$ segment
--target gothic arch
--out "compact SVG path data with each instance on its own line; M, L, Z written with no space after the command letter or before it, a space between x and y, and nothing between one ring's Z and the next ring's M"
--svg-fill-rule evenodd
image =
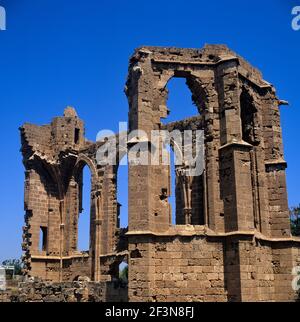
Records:
M92 180L93 184L97 181L98 177L97 169L94 163L89 157L84 154L79 154L77 161L74 167L73 174L73 176L78 174L84 167L86 165L88 166L91 172L92 176Z
M209 110L208 100L209 96L208 89L208 85L202 81L200 76L190 71L174 70L168 69L162 73L161 77L154 86L154 97L157 97L154 101L154 108L157 109L158 108L162 113L161 117L165 117L167 114L167 107L168 91L167 87L171 79L178 78L183 78L186 80L186 84L191 93L192 100L196 107L199 114L203 114ZM165 109L161 110L164 105ZM194 114L197 115L197 113Z

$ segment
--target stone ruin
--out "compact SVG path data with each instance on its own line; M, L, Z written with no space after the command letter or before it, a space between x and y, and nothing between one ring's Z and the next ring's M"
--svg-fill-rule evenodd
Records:
M205 130L205 169L200 176L182 178L180 167L172 174L168 165L129 165L129 194L128 229L120 229L119 220L120 209L117 198L117 181L118 165L99 165L96 159L98 150L106 141L92 142L85 140L84 124L73 108L67 108L63 116L54 118L51 124L41 126L26 124L21 127L22 151L25 170L25 225L23 229L24 274L29 277L37 277L47 282L66 283L75 281L81 276L85 276L95 283L110 283L118 278L120 262L127 261L129 266L128 301L293 301L297 296L292 287L292 269L300 264L300 239L291 236L285 174L286 164L283 153L279 106L286 103L278 99L272 85L263 80L261 73L242 58L223 45L207 45L201 49L146 47L137 48L130 60L128 80L125 89L129 104L129 131L142 130L149 134L153 130ZM166 102L168 97L167 82L174 77L185 79L198 113L193 117L169 123L161 122L169 113ZM82 209L82 175L84 166L88 166L92 175L90 222L90 247L88 252L78 252L78 219ZM172 224L169 200L171 180L176 177L176 224ZM117 162L123 158L122 149L118 149ZM127 143L131 146L140 142L138 138ZM41 230L43 234L42 251L39 247Z

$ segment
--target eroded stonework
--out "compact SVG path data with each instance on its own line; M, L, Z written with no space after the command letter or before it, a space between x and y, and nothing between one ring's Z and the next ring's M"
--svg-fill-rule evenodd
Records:
M262 79L261 73L225 46L208 44L202 49L191 49L148 47L138 48L130 59L129 72L125 90L129 103L129 131L142 130L150 136L151 130L205 130L205 171L197 177L182 176L183 169L178 166L173 174L167 165L129 165L129 229L119 229L119 205L117 199L117 179L118 165L99 165L96 160L97 150L105 141L94 143L84 139L84 125L73 108L67 108L63 117L55 117L50 125L40 126L26 124L21 127L22 149L26 171L25 190L25 222L23 238L25 274L48 281L61 282L73 281L80 276L86 276L97 282L109 282L118 278L119 264L125 260L129 265L128 295L130 301L291 301L297 297L291 285L293 267L300 265L300 239L291 236L285 177L286 164L283 153L279 106L285 102L278 99L272 85ZM199 113L193 117L170 123L161 122L168 116L167 99L168 95L167 84L172 77L185 78ZM77 250L78 217L82 209L82 170L86 164L92 172L90 248L86 254ZM172 224L169 198L172 175L176 180L176 225ZM40 230L43 234L43 250L39 250ZM129 147L140 141L139 137L128 142ZM125 155L118 150L117 162Z

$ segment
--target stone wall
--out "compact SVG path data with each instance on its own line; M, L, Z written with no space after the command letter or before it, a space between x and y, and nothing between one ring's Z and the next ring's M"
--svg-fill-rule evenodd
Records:
M96 160L97 151L105 142L92 143L84 139L84 124L73 108L69 107L64 110L64 116L54 118L50 125L38 126L26 124L20 128L21 133L23 161L25 168L25 225L23 229L23 254L24 272L27 276L39 277L45 280L58 282L65 281L72 281L77 275L86 276L95 281L100 281L100 256L107 255L115 255L125 250L120 242L124 238L119 226L117 197L116 192L116 166L98 166ZM92 187L89 197L91 201L90 216L90 238L89 249L78 251L78 229L79 217L82 213L83 169L86 165L90 169L92 180ZM118 276L110 276L111 279Z
M169 237L144 237L143 243L139 243L131 252L130 273L130 292L129 296L132 301L139 301L141 298L146 301L151 300L161 302L166 301L170 302L199 301L227 301L225 286L223 248L222 242L212 240L209 242L202 236L171 236Z
M133 234L130 238L130 266L129 277L130 281L129 296L131 301L155 301L180 302L185 301L198 302L221 302L225 301L236 302L259 301L263 302L276 301L294 301L299 297L292 287L292 281L294 277L292 273L293 268L299 266L300 255L299 248L299 242L292 239L275 241L263 239L259 236L248 234L229 234L217 235L211 232L198 230L191 228L187 230L180 226L164 235L145 235L137 239Z
M116 282L106 283L98 283L82 281L59 283L44 282L40 281L20 283L19 288L17 290L0 293L0 302L127 302L128 298L127 285Z

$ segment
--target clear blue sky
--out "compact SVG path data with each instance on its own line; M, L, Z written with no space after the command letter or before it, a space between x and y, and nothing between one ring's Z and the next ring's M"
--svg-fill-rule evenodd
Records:
M24 171L21 160L18 127L25 122L40 124L48 123L53 116L61 115L66 104L75 106L81 118L86 121L87 138L94 140L98 131L103 128L117 130L118 121L127 121L128 106L123 90L127 74L128 60L135 47L143 45L189 47L201 47L206 43L217 43L226 44L262 71L266 80L274 84L277 89L279 97L290 102L290 107L282 107L282 119L285 155L288 164L287 177L290 206L300 203L299 188L300 176L298 167L300 152L299 146L300 96L300 33L291 29L291 8L295 5L300 5L300 0L204 1L195 0L191 1L146 1L54 0L0 0L0 4L7 9L7 31L0 31L0 75L1 145L0 226L0 260L19 257L23 220L23 191ZM175 91L170 101L170 105L181 107L190 102L185 95ZM175 90L177 85L170 84Z

